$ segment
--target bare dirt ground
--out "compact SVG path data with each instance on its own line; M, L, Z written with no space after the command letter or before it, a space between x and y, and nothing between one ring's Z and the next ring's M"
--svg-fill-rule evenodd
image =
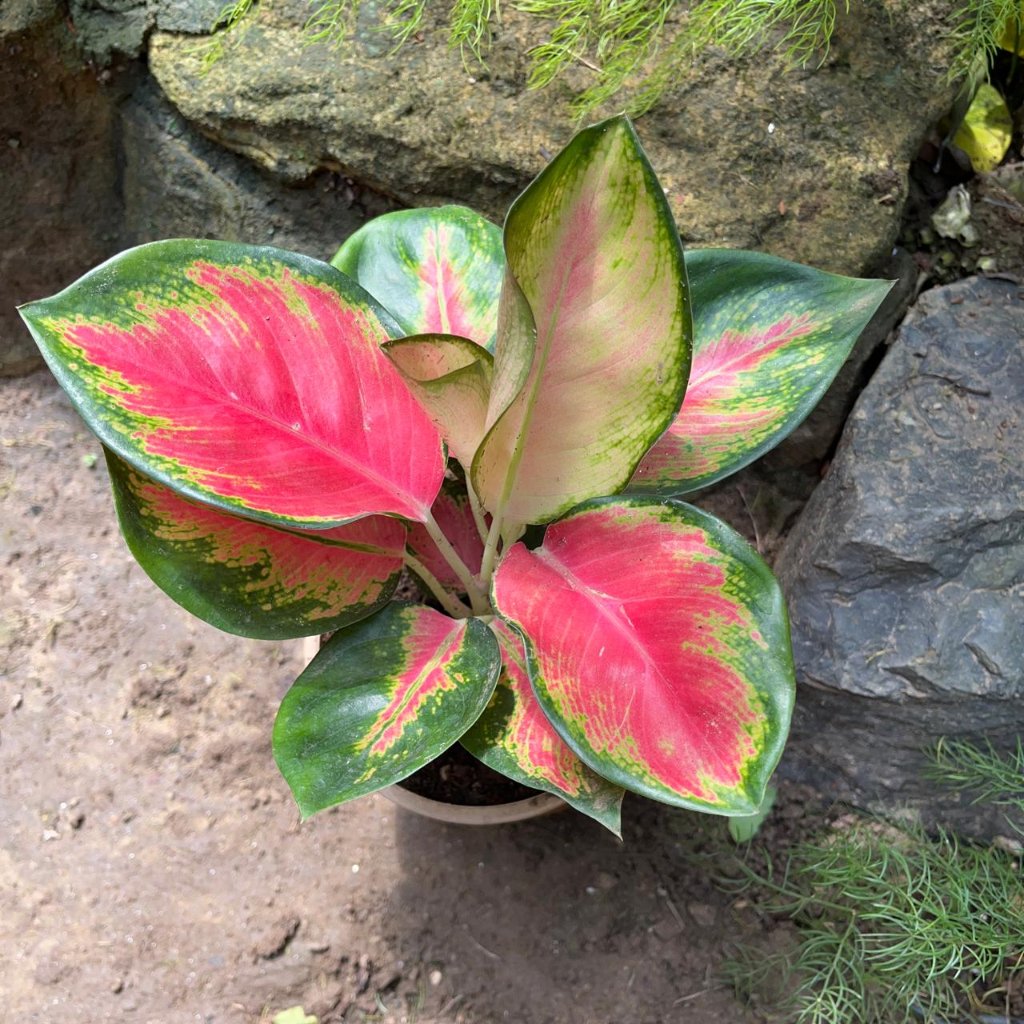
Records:
M302 823L271 758L269 734L276 706L300 665L298 643L275 644L230 638L191 618L156 589L133 562L117 530L99 449L47 373L0 385L0 1020L49 1023L251 1024L300 1003L322 1023L364 1021L464 1024L752 1024L763 1019L722 987L716 972L732 942L784 942L784 933L765 928L753 908L715 889L692 851L729 851L721 822L634 799L624 807L624 843L572 811L523 825L475 830L420 820L375 795ZM781 817L799 817L801 805L790 803Z

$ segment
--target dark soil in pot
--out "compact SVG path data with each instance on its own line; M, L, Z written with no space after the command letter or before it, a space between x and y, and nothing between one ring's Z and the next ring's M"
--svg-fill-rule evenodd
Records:
M411 776L400 783L401 787L428 799L461 806L492 806L510 803L538 796L539 791L516 782L494 771L478 760L457 743Z

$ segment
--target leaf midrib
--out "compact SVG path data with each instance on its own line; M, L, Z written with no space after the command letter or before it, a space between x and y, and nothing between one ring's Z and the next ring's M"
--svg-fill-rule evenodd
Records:
M714 367L709 366L704 372L696 376L691 376L687 385L687 398L691 391L699 389L709 383L713 383L716 377L727 372L738 372L730 369L737 363L741 362L745 354L749 353L749 348L739 352L731 345L731 349L737 353ZM764 329L754 328L764 337ZM722 331L717 338L721 340L722 335L729 332ZM754 331L747 331L745 335L749 336ZM794 323L800 319L794 317ZM703 350L707 350L708 346L703 346ZM760 348L768 347L763 344ZM740 336L738 332L731 332ZM812 333L809 329L806 334Z
M597 589L586 583L568 566L542 545L532 553L563 579L574 590L584 592L596 607L601 618L609 623L616 632L625 636L631 649L638 650L644 663L655 673L663 691L672 692L673 688L667 676L641 643L638 633L623 610L623 615L629 623L630 630L626 628L621 617L606 607L608 602L613 602L624 609L627 601ZM722 758L715 749L705 744L707 750L715 760L721 762ZM652 772L650 777L660 786L665 786ZM631 698L624 721L634 702Z
M363 740L362 749L367 751L367 758L386 755L373 755L372 748L385 732L401 719L413 698L419 696L423 691L423 679L442 665L453 648L461 642L460 634L465 633L463 624L453 622L453 626L417 675L414 684L407 687L404 697L396 707L391 708L391 703L384 711L386 718L378 717L378 722L372 730L367 732ZM403 727L402 734L406 731Z
M532 553L537 557L565 581L571 589L585 594L589 602L597 608L601 618L609 621L618 633L626 634L630 648L638 649L643 661L656 673L660 681L667 687L668 681L664 673L641 643L632 622L623 611L623 615L629 623L630 630L626 628L621 617L608 608L608 604L613 602L624 609L626 601L591 586L582 580L572 569L559 559L548 549L542 546Z
M394 482L356 460L354 456L333 448L328 444L321 441L315 435L294 430L291 425L261 409L239 400L232 405L225 401L223 392L219 392L187 382L190 392L226 408L240 408L253 419L271 425L284 436L301 439L303 443L328 455L335 461L345 466L356 470L358 475L376 484L386 491L399 494L408 508L413 509L421 504L407 489L396 486ZM117 373L134 386L139 386L138 380L134 381L120 369L95 362L87 357L85 350L65 337L66 343L77 349L87 364L102 371ZM180 385L171 375L156 372L140 386L147 388L151 381L168 381ZM213 494L225 501L244 500L221 495L211 487L188 481L192 486ZM361 378L357 375L360 412L365 412L366 406ZM174 420L166 416L160 416L173 426L177 426ZM129 412L128 408L115 398L119 407L125 412ZM282 514L253 508L254 511L263 511L270 516ZM131 414L145 420L145 415L131 410ZM111 447L121 438L115 431ZM378 510L365 513L365 515L383 514ZM157 456L175 462L179 461L168 456ZM285 361L285 365L291 375L290 365ZM148 431L147 436L154 432Z

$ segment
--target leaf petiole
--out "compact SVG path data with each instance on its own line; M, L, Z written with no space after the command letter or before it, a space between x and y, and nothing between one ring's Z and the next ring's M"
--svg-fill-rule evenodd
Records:
M480 578L481 583L489 589L495 566L502 529L502 517L496 513L492 518L491 526L487 535L481 563Z
M454 595L450 594L424 564L407 550L404 559L406 565L424 584L446 612L454 618L461 619L473 617L473 611Z
M465 483L471 511L481 539L486 544L489 532L489 528L487 524L483 507L472 486L469 474L467 472Z
M430 515L424 524L425 528L441 554L452 569L468 595L474 614L488 614L491 609L485 593L441 529L434 518Z

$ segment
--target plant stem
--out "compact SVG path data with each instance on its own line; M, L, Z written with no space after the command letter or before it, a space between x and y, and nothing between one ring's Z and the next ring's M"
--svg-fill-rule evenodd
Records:
M522 537L525 533L527 528L527 524L510 524L502 532L502 550L506 551Z
M527 528L527 524L507 523L503 528L500 523L495 527L497 520L492 520L492 525L488 535L482 560L480 580L489 589L495 568L500 546L500 551L505 552L524 535Z
M483 585L489 588L494 569L501 534L502 518L498 513L492 517L491 525L487 537L481 563L480 578Z
M482 541L486 544L489 530L485 517L483 507L472 486L468 472L467 470L465 484L472 514Z
M486 614L491 611L486 595L439 526L431 515L424 524L428 533L440 552L454 572L468 595L473 611L477 614Z
M448 593L434 575L424 566L422 562L406 550L404 559L407 567L416 574L428 588L447 613L454 618L461 619L473 616L473 611L455 596Z

